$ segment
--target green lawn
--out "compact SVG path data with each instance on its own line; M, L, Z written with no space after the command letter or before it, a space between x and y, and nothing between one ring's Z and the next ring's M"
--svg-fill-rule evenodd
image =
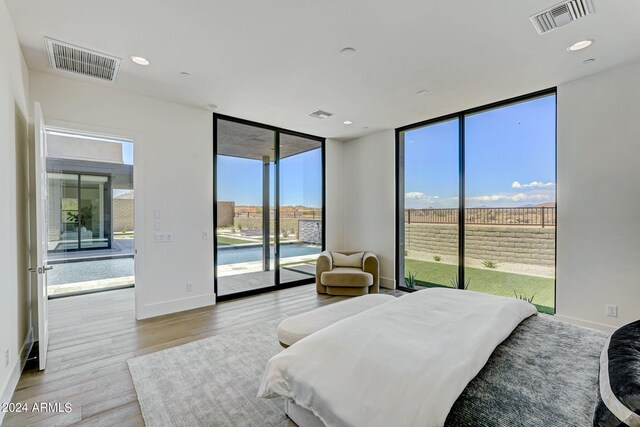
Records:
M469 281L468 289L497 295L514 297L514 292L529 297L534 296L533 302L541 312L554 314L554 279L503 272L496 270L489 270L466 267L465 272L465 279ZM417 284L426 287L453 287L451 281L457 276L457 266L443 263L405 259L405 276L408 276L410 272L415 274Z
M218 234L217 239L218 244L223 245L245 244L250 243L260 243L254 240L244 239L219 235Z

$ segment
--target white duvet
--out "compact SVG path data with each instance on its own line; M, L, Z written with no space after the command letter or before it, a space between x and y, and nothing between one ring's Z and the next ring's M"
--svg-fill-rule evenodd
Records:
M435 288L412 293L336 323L303 339L269 360L259 391L259 397L287 397L316 414L327 426L348 426L361 427L442 426L452 406L465 387L483 367L498 344L508 337L521 321L537 312L534 306L522 300L453 289Z

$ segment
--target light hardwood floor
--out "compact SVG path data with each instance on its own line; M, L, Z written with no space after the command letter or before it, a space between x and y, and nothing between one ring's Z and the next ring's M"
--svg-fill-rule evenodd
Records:
M134 289L126 289L60 299L50 300L50 338L47 368L45 372L30 371L23 373L12 401L22 403L49 402L72 403L72 413L40 413L6 414L3 424L8 426L101 425L140 426L144 425L136 395L126 361L130 358L183 344L240 328L304 312L320 306L339 301L345 298L316 294L314 285L307 285L221 303L215 306L139 321L134 318Z

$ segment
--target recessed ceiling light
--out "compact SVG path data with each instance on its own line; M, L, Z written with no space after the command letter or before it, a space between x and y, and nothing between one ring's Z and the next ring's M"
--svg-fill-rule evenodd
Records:
M349 120L347 120L342 123L345 125L349 125L353 124L353 122Z
M355 55L357 50L351 47L345 47L347 48L343 48L340 52L341 55L345 57L351 57Z
M417 92L416 95L421 96L426 96L424 95L428 94L428 90L421 90Z
M589 64L595 62L595 59L594 58L590 58L585 60L584 59L583 64Z
M149 65L149 61L146 58L138 56L131 56L131 60L136 64L145 66Z
M179 73L181 74L179 75L184 76L190 76L190 73L184 71Z
M566 49L571 52L582 50L592 45L593 41L593 40L586 39L575 43L568 48Z

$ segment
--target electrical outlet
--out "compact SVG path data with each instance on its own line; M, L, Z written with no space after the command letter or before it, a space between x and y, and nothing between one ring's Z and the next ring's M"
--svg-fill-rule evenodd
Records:
M208 231L203 231L201 235L202 236L202 240L207 240L209 239L209 235Z
M10 358L9 354L9 350L7 349L5 352L5 368L7 368L9 366Z
M606 310L607 316L612 317L618 317L618 306L616 305L607 304L606 306Z
M192 283L186 283L186 292L192 292Z

